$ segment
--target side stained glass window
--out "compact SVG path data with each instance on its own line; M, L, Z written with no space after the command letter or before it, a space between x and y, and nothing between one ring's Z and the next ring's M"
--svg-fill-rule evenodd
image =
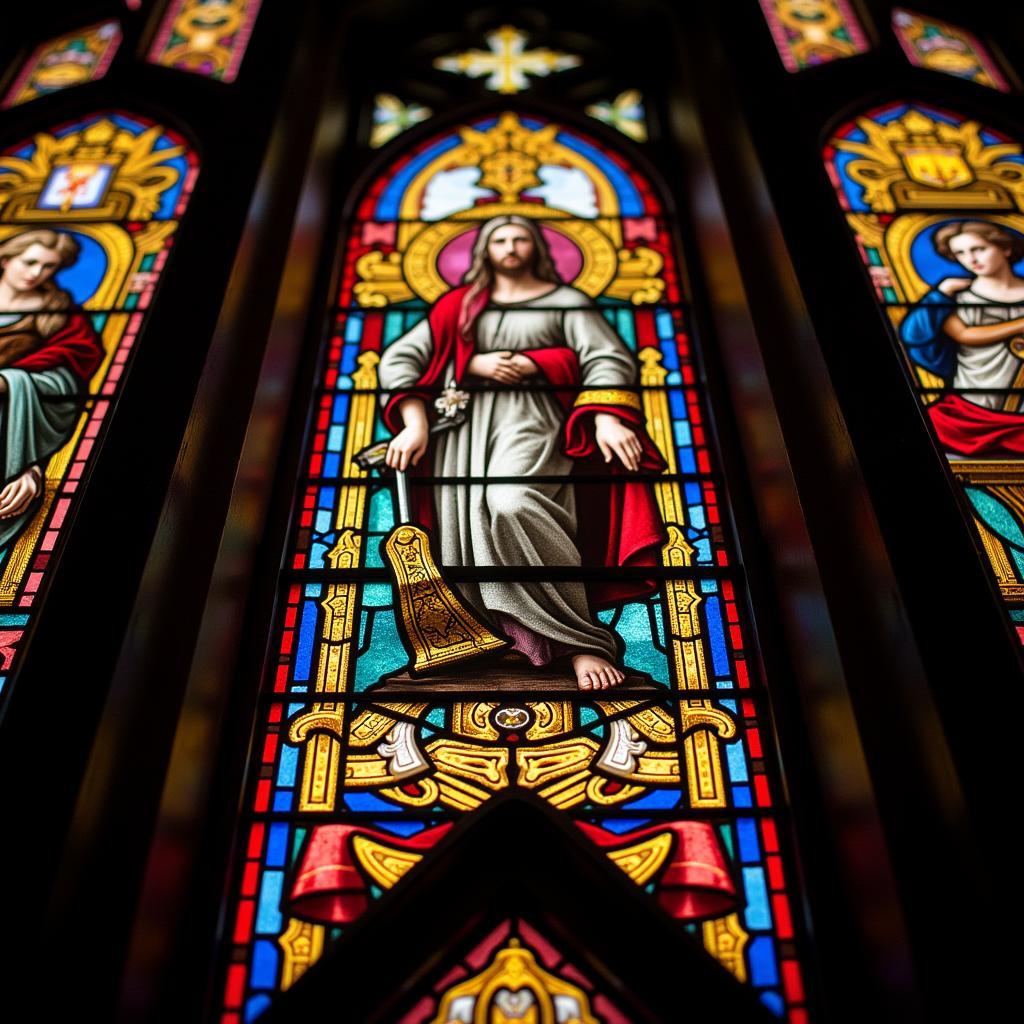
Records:
M119 396L134 347L198 172L198 162L183 139L163 126L112 110L40 134L0 154L0 423L3 429L4 484L0 493L0 680L7 694L25 636L46 589L113 406Z
M652 184L619 153L571 127L520 111L508 110L446 131L396 153L362 195L347 226L336 303L322 350L287 550L226 920L221 1024L249 1019L298 978L384 892L402 883L459 819L510 788L555 807L778 1016L806 1021L794 876L763 685L750 644L744 573L734 545L672 233ZM386 464L416 431L418 409L426 450L416 465L397 473ZM541 284L523 301L497 301L498 283L526 275Z
M205 76L229 83L236 79L263 0L169 0L148 53L148 60L152 63Z
M60 90L100 79L105 75L120 44L122 36L119 24L116 20L108 20L49 40L37 47L24 62L3 98L2 107L9 108Z
M436 972L430 993L422 996L410 1009L396 1018L394 1024L447 1024L452 1021L496 1020L553 1021L583 1024L629 1024L630 1018L542 933L521 918L502 922L482 936L456 962L445 962Z
M848 0L758 0L768 23L777 49L786 69L791 72L799 72L807 68L867 52L870 48L870 43L858 17Z
M893 29L908 60L916 66L962 78L1004 92L1011 91L1009 83L990 52L973 33L931 16L926 16L901 8L894 8L892 15Z
M1024 643L1024 226L1024 156L1020 142L955 113L914 104L896 103L872 110L839 128L825 150L826 164L850 228L892 328L893 339L935 439L946 458L1017 633Z

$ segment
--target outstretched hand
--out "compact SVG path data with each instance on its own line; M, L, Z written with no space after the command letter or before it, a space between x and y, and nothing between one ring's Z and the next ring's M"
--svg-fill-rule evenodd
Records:
M626 469L634 472L639 470L643 449L635 431L626 425L616 416L606 413L597 413L594 418L596 442L606 463L610 463L614 457L618 458Z
M31 503L42 491L41 473L34 467L30 467L21 474L13 479L0 490L0 519L7 519L15 517L26 511Z

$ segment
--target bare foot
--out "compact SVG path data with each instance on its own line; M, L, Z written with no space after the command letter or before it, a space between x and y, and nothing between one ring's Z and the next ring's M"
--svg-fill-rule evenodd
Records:
M584 690L612 688L622 683L625 678L625 674L607 660L601 657L590 654L580 654L572 657L572 663L577 676L579 688Z

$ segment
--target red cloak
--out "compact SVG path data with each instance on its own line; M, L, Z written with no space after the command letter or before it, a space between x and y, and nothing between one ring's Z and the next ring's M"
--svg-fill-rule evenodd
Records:
M577 355L565 345L521 351L537 365L566 411L564 454L575 460L575 473L609 477L607 483L588 485L588 500L578 503L578 544L584 565L609 567L660 565L660 552L667 538L652 486L648 481L635 480L616 458L606 464L596 443L593 425L595 413L612 413L635 430L643 448L641 470L660 474L667 465L647 433L638 393L618 388L580 389L581 379ZM433 399L448 382L442 379L446 368L453 363L456 381L464 381L470 359L475 351L475 337L465 337L461 329L462 302L470 286L464 286L447 293L433 307L428 317L434 345L428 367L413 387L394 392L383 411L384 423L396 434L403 426L398 406L407 397L420 397L431 410ZM650 594L657 584L647 580L609 579L590 585L588 594L595 608ZM433 522L432 497L429 488L413 488L413 516L427 529ZM476 297L467 315L472 323L486 306L491 294L485 290ZM414 470L419 476L429 473L430 452Z
M947 451L970 457L1018 457L1024 453L1024 415L981 406L971 402L956 394L949 394L927 407L927 411L940 442Z
M64 326L47 339L37 348L11 363L9 367L35 372L61 367L67 368L86 385L102 361L103 352L95 333L87 317L79 311L69 314Z

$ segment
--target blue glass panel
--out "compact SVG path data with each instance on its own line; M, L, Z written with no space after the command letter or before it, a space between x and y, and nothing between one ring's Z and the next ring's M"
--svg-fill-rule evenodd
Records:
M274 988L276 984L278 954L274 943L264 940L257 940L254 945L253 963L250 980L251 988Z
M263 874L258 897L256 924L256 932L262 934L275 934L280 931L282 922L280 908L279 910L284 880L284 872L276 870L265 870Z
M747 902L744 916L748 928L756 930L767 930L771 928L771 913L769 907L766 883L763 869L759 867L743 867L742 873Z
M737 820L736 825L738 839L740 860L745 863L758 862L760 858L760 846L756 820L742 818Z
M286 862L289 826L284 823L274 823L270 825L266 856L266 863L268 867L284 867Z

